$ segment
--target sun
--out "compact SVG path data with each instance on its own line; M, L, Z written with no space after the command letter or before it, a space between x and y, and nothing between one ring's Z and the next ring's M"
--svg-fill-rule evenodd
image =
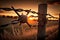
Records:
M32 16L31 18L30 16L29 20L33 20Z

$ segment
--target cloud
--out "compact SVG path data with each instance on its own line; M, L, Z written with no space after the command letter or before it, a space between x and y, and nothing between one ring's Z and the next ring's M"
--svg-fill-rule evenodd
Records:
M5 12L0 10L0 13L4 13Z
M55 4L60 4L60 1L58 0L47 0L48 5L49 4L52 4L57 3Z

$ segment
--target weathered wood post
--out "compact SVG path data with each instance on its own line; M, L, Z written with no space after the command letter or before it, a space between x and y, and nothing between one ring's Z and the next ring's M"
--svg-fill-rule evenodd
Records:
M59 28L58 36L57 40L60 40L60 13L59 15L59 25L58 30Z
M45 40L45 31L46 33L45 29L46 21L48 20L46 20L47 8L47 4L41 3L43 4L39 4L38 9L38 29L37 40L41 39L39 40Z

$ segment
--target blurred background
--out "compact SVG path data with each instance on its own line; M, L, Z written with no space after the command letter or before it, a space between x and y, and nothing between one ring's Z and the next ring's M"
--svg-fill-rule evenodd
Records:
M23 24L21 25L21 28L18 22L18 24L15 24L15 25L11 24L9 26L6 27L0 28L1 29L3 30L3 33L0 33L0 34L3 40L5 39L8 39L8 40L11 39L11 40L18 40L19 39L19 40L24 40L24 39L27 40L28 39L28 40L37 40L37 30L38 30L38 17L31 17L32 14L33 16L38 16L38 14L33 14L33 13L31 13L31 12L27 15L28 19L27 18L29 24L31 24L32 25L32 28L29 28L27 24ZM49 37L52 40L55 39L56 36L58 31L59 13L60 13L60 2L55 0L55 1L54 0L47 0L47 4L48 6L47 6L47 14L49 14L53 16L56 17L56 18L49 18L50 16L46 16L48 20L46 25L46 35L51 35L48 37L46 38L46 40L49 40ZM32 11L38 12L38 5L39 5L39 3L44 2L44 0L0 0L0 8L11 8L12 5L14 8L18 9L18 8L25 9L25 10L28 10L31 9ZM0 25L5 24L11 22L12 20L18 19L18 15L14 11L4 11L4 10L0 10ZM23 12L18 12L21 15L23 13L25 16L28 13L24 11ZM23 34L21 33L21 29L22 29ZM56 19L56 18L58 18ZM4 33L4 34L3 33ZM53 36L54 35L54 36ZM23 38L23 39L22 39Z

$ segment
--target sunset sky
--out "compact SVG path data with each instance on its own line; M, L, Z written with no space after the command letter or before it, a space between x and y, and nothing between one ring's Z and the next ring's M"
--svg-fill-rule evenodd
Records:
M4 2L3 0L0 0L0 8L2 8L3 7L4 8L5 7L11 8L11 6L14 6L14 8L22 8L22 9L28 9L28 10L30 9L32 10L38 12L38 4L39 4L40 0L5 0ZM59 17L59 13L60 13L60 4L56 4L56 3L55 4L48 4L48 7L47 7L47 13L51 14L52 15L56 17ZM9 11L9 12L8 11L2 11L0 10L0 15L18 16L14 13L14 11ZM37 16L37 14L32 14L31 12L29 15L34 15ZM26 12L19 12L19 13L23 13L26 14ZM42 0L41 0L42 1Z

